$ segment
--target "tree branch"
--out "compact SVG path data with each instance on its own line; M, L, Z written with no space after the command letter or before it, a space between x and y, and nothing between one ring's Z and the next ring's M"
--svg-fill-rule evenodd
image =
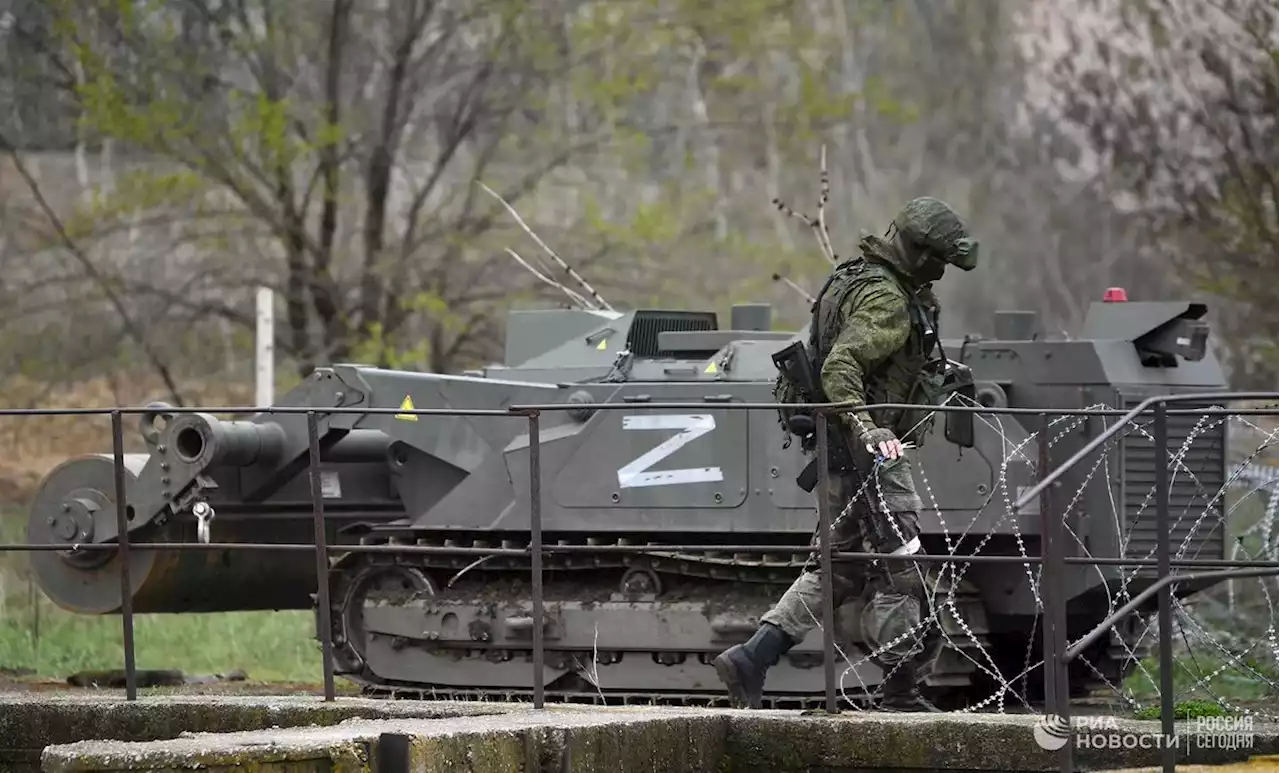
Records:
M83 268L85 272L100 288L120 318L126 332L142 349L145 355L165 384L172 398L179 407L183 406L182 398L175 380L167 364L159 355L120 297L90 259L70 236L60 218L45 198L38 183L30 173L15 146L0 132L0 146L10 155L16 170L23 179L40 209L44 212L63 245Z

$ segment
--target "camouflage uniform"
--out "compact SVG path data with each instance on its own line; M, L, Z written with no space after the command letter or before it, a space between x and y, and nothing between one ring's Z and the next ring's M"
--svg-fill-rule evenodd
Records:
M970 271L975 265L977 247L954 212L935 199L913 199L895 219L888 239L865 235L860 244L861 258L838 266L824 289L815 312L813 347L821 362L821 387L828 402L928 404L919 391L917 377L936 346L937 315L929 284L941 276L944 262ZM919 553L918 513L921 507L907 457L877 462L865 447L891 438L922 443L928 409L917 410L880 409L849 412L830 424L831 471L821 495L828 498L832 515L832 551ZM868 643L880 651L875 659L888 674L884 688L885 709L936 711L916 691L916 669L925 646L938 643L920 623L923 604L927 604L922 564L899 562L842 562L832 567L836 606L863 593L870 597L861 623ZM763 619L753 640L729 649L716 660L716 669L739 704L758 705L765 670L818 625L821 606L821 576L817 569L804 571Z
M926 316L911 286L893 273L898 257L889 243L867 236L860 245L867 262L858 262L839 272L824 294L818 312L818 353L826 353L821 372L823 393L830 402L877 403L913 403L915 378L933 350L935 325ZM893 553L918 553L918 513L922 504L916 492L909 459L884 460L877 469L876 461L865 449L864 433L876 427L889 428L900 440L917 439L909 422L913 414L879 409L874 416L865 410L841 415L829 447L839 449L821 496L827 496L833 519L832 547L837 551ZM880 652L873 659L903 685L899 695L886 695L890 703L914 704L914 669L909 661L921 653L925 626L919 626L926 591L916 564L897 562L883 566L842 562L833 566L836 607L849 597L869 591L869 604L862 620L867 643ZM818 569L805 571L761 621L777 625L794 643L802 640L817 625L821 599L821 579Z

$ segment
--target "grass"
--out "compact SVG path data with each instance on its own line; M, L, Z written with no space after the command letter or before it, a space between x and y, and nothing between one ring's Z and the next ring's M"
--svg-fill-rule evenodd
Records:
M135 651L138 668L178 669L190 674L210 674L242 669L253 680L317 683L322 680L321 659L311 612L291 611L172 615L140 615L135 618ZM0 554L0 669L31 669L39 677L61 679L80 671L123 668L122 624L119 615L92 617L69 613L50 603L28 577L26 553ZM0 464L0 501L14 503L0 511L0 542L25 542L26 507L40 478L57 463L80 454L110 452L110 425L106 417L62 416L5 418L0 429L7 450ZM101 378L69 385L53 385L8 378L0 391L3 407L102 407L143 404L164 391L153 380ZM250 384L186 384L189 399L200 405L234 405L252 401ZM125 451L142 451L136 417L125 418Z
M320 682L322 673L318 648L310 636L313 626L311 614L302 612L242 612L193 615L139 615L135 620L135 659L139 669L178 669L189 675L221 673L241 669L256 681L281 682ZM62 679L78 671L123 668L122 630L119 616L87 618L48 610L46 604L37 634L30 615L24 620L7 605L0 626L0 664L8 668L31 669L40 677Z
M314 638L314 616L305 610L197 614L152 614L135 616L134 636L137 667L149 669L177 669L189 674L212 674L241 669L254 681L321 682L322 674L319 644ZM98 616L77 615L58 608L44 597L28 575L26 554L0 555L0 668L33 670L37 677L63 679L76 671L123 668L122 620L118 615ZM0 516L0 541L22 541L23 514L12 510Z
M1201 643L1194 653L1175 655L1173 677L1175 700L1214 701L1215 696L1229 702L1266 700L1274 705L1276 697L1275 688L1254 676L1248 671ZM1138 670L1126 680L1123 686L1139 702L1158 701L1160 672L1158 656L1153 655L1141 661L1150 678ZM1265 646L1238 661L1273 683L1277 678L1276 659L1268 654Z

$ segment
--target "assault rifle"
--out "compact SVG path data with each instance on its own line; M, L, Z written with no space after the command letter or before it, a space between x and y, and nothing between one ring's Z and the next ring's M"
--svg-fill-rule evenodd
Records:
M817 377L817 372L806 346L800 341L796 341L772 355L773 363L784 379L790 383L792 391L801 403L822 403L826 401ZM801 440L802 452L813 452L816 447L816 422L812 414L806 409L780 409L787 431ZM828 439L829 463L832 469L842 469L853 463L842 433L835 430L828 422ZM796 478L797 485L807 493L811 493L818 481L816 454Z

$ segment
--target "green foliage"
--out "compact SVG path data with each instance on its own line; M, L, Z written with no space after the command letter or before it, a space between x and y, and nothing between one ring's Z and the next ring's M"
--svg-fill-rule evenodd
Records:
M873 75L866 78L862 97L874 111L904 124L908 124L920 119L921 107L917 104L902 96L894 93L882 78Z
M818 127L846 118L859 100L868 99L872 110L910 120L914 110L883 88L872 87L865 96L832 88L831 63L837 36L826 24L814 24L801 5L770 0L743 0L733 3L713 4L684 0L658 14L655 4L591 4L573 19L568 36L574 47L590 51L609 51L602 67L581 67L571 72L574 96L592 105L607 122L639 100L651 96L659 85L669 81L673 61L681 61L684 67L696 67L698 85L710 122L732 126L749 118L765 93L777 106L775 119L787 125L788 146L809 151ZM799 88L794 96L778 92L774 64L781 55L798 70Z
M274 99L261 92L247 93L232 90L227 96L233 118L230 133L232 140L242 145L257 146L257 155L265 169L287 168L291 164L312 151L308 144L293 135L289 127L293 116L289 101L285 99Z
M384 368L408 370L416 370L429 364L432 353L430 341L425 338L409 338L402 334L388 334L383 323L375 321L367 326L365 336L358 339L351 349L351 357L355 362L371 363ZM400 304L399 309L406 314L419 314L432 320L439 329L447 334L457 334L465 328L466 322L465 316L453 310L445 299L433 292L421 291L407 296Z
M483 177L497 190L510 190L527 174L535 184L515 206L564 255L605 253L582 273L620 308L650 297L655 305L725 308L732 301L772 292L769 275L789 263L791 277L804 282L826 270L808 232L788 223L796 249L791 255L767 220L775 215L751 178L767 159L788 195L797 170L810 181L819 143L853 114L905 123L921 114L902 78L876 74L854 91L844 73L847 41L862 26L906 27L912 14L855 4L839 14L783 0L592 2L552 11L517 0L482 0L460 20L435 16L412 47L408 77L393 101L389 74L413 13L405 6L353 9L341 51L337 106L327 104L328 12L299 16L263 0L245 3L246 13L196 19L149 0L150 11L121 0L50 0L55 45L79 76L74 90L83 134L92 145L106 140L163 165L106 188L68 218L75 238L87 239L134 217L208 208L215 199L241 211L205 228L190 227L171 237L198 252L194 275L234 273L245 255L264 256L252 269L286 290L279 354L305 366L321 356L413 368L432 361L454 370L458 339L482 340L495 355L500 341L489 323L514 301L549 297L553 293L509 264L503 247L534 251L502 214L485 224L487 201L472 209L473 177ZM555 211L558 231L532 213L552 194L535 185L544 167L568 166L589 203L584 212ZM253 322L234 280L200 280L201 306L211 296L245 327ZM382 230L368 196L385 151L393 168ZM438 142L457 126L469 133L455 156L439 156ZM322 227L321 204L331 192L337 205L332 234ZM418 185L439 180L422 209L408 212ZM167 277L166 294L185 293L186 275ZM395 141L381 148L386 116ZM472 74L488 71L493 79L472 84ZM464 31L451 43L455 20Z
M1265 682L1259 680L1235 662L1218 653L1197 648L1193 655L1174 657L1174 681L1175 697L1179 702L1194 703L1206 702L1217 706L1219 698L1230 704L1268 700L1274 703L1275 689ZM1143 660L1142 664L1150 678L1138 668L1121 686L1138 701L1153 702L1159 711L1159 658L1153 655ZM1254 658L1238 655L1239 662L1274 683L1278 678L1275 657Z
M379 367L403 370L414 370L427 360L430 354L429 344L425 339L408 346L400 346L385 333L382 322L373 322L366 326L366 336L355 344L351 350L351 358L356 362L372 364Z
M92 237L105 226L114 226L135 216L146 215L159 210L170 212L186 208L198 210L201 198L209 191L206 182L199 176L189 171L179 170L138 169L124 171L116 176L108 188L99 184L91 191L88 202L74 209L62 219L69 237L78 240Z
M1228 711L1216 702L1205 700L1188 700L1175 703L1174 708L1174 720L1188 720L1206 717L1214 717L1233 716L1234 712ZM1157 720L1161 718L1162 709L1159 704L1134 711L1135 718L1146 720Z
M622 250L644 254L671 247L674 242L682 236L686 224L682 215L681 201L673 196L669 198L664 195L652 203L637 202L628 220L621 223L611 222L605 219L598 204L594 201L588 201L584 213L585 224L591 233L602 237Z

